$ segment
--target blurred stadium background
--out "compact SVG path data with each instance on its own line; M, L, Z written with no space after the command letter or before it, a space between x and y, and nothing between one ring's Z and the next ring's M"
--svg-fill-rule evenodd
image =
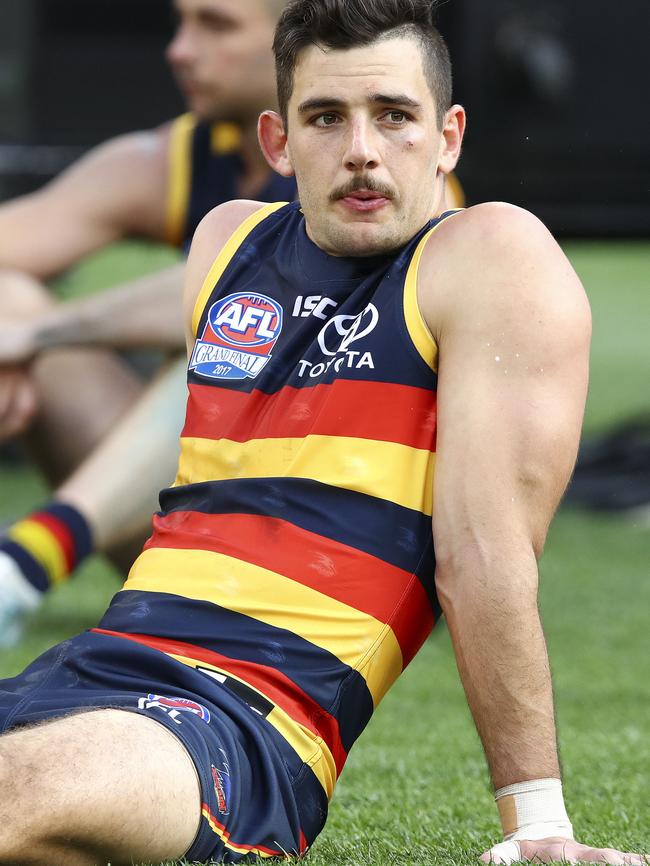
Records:
M456 73L456 99L467 107L470 122L460 174L472 202L500 198L532 209L558 234L613 236L643 235L650 231L648 192L650 168L650 127L647 110L647 3L643 0L626 0L620 11L604 0L543 0L448 0L440 6L439 21L451 47ZM154 126L183 110L163 58L163 48L173 29L167 0L0 0L0 196L5 197L35 186L70 162L85 148L119 132Z
M592 383L585 425L586 500L601 506L597 513L569 503L557 517L542 565L542 607L554 665L569 810L582 834L595 842L648 851L647 811L650 780L650 455L648 425L650 414L650 127L648 116L647 2L630 0L616 7L604 1L450 0L440 10L440 24L449 40L456 67L456 98L469 108L469 132L459 173L470 203L497 197L532 209L559 236L591 299L594 317ZM38 187L92 145L119 132L152 126L183 111L162 55L172 27L167 0L0 0L0 200ZM471 863L474 852L497 837L496 813L490 804L481 753L461 695L446 632L439 629L353 753L336 798L329 827L310 859L314 866L337 863ZM100 559L92 559L72 583L53 594L32 624L22 645L0 656L0 676L12 675L47 646L94 623L121 579ZM176 260L175 252L129 241L93 257L57 282L63 298L94 291ZM0 463L0 519L17 518L46 495L41 481L23 462ZM598 485L609 470L611 483L604 493ZM634 426L612 441L611 430ZM599 453L606 467L598 475Z

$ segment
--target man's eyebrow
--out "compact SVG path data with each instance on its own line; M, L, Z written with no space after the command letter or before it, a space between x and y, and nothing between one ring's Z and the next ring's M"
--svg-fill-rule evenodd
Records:
M316 97L304 101L300 103L297 110L299 114L305 114L315 110L319 110L339 108L345 105L344 101L334 98Z
M385 94L380 93L376 94L372 94L370 98L373 103L396 105L417 109L421 108L421 103L418 102L405 94L401 94L397 93L393 94Z
M299 114L305 114L315 110L339 109L345 106L345 101L340 99L323 97L316 97L303 101L297 108ZM376 104L397 105L417 109L421 108L421 104L405 94L388 94L378 93L370 95L370 101Z

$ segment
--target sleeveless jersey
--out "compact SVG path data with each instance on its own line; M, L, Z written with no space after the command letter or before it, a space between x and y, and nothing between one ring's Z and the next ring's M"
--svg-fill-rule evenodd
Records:
M170 133L167 206L166 213L166 241L175 246L188 247L196 228L201 220L211 209L224 202L239 198L238 183L243 168L240 155L241 131L235 124L225 122L210 124L198 122L192 114L185 114L173 121ZM263 202L275 202L281 200L293 200L296 196L295 178L285 178L269 170L269 178L254 197Z
M194 322L196 338L188 373L189 398L175 485L161 494L161 510L154 518L154 531L99 628L144 643L206 674L206 694L217 679L240 695L272 733L286 739L312 771L329 798L351 747L385 693L420 648L439 613L434 586L434 556L431 521L436 432L436 346L419 312L416 299L417 268L427 237L451 212L428 224L395 256L363 259L331 257L309 240L298 203L263 207L238 228L214 263L197 300Z

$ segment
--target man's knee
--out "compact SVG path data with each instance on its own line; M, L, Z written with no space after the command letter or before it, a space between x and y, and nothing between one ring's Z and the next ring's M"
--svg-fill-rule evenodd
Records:
M87 866L95 861L92 847L74 840L74 821L62 821L62 803L68 798L71 815L75 809L74 783L70 785L66 794L60 787L52 785L52 768L47 766L46 741L46 724L0 736L0 866L41 866L44 862L61 866ZM54 755L50 763L60 763Z
M38 811L34 808L32 787L33 775L25 765L24 756L20 747L16 748L12 738L5 735L0 738L0 790L2 794L0 801L0 866L16 866L33 862L31 854L39 849L41 841L38 831Z
M0 270L0 317L11 319L24 318L41 314L52 308L56 303L44 285L27 273L10 270Z
M123 863L177 859L190 847L200 820L200 793L197 775L188 753L176 738L153 719L118 710L103 710L77 714L0 736L0 866L53 863L63 866L90 866L98 860ZM166 786L170 774L176 780L172 791Z

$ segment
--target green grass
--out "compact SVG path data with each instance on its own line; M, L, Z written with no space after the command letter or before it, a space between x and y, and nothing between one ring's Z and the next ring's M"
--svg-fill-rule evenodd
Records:
M648 814L650 782L650 581L648 524L633 518L611 518L563 509L553 525L542 564L542 611L553 665L568 808L580 837L592 843L648 852ZM307 859L309 866L476 864L476 855L499 839L499 829L482 754L460 686L447 632L441 625L385 701L351 755L332 804L328 825ZM646 262L650 259L650 245L573 243L566 248L589 292L594 314L592 380L585 429L593 433L648 409L647 369L650 365L650 345L647 338L650 304ZM47 646L93 623L119 585L118 578L100 560L91 560L77 580L52 596L36 618L22 646L0 658L0 674L11 675ZM1 474L3 514L21 513L43 493L35 477L23 470ZM81 284L111 282L114 276L124 277L122 252L90 265ZM129 246L126 253L140 262L141 251Z

